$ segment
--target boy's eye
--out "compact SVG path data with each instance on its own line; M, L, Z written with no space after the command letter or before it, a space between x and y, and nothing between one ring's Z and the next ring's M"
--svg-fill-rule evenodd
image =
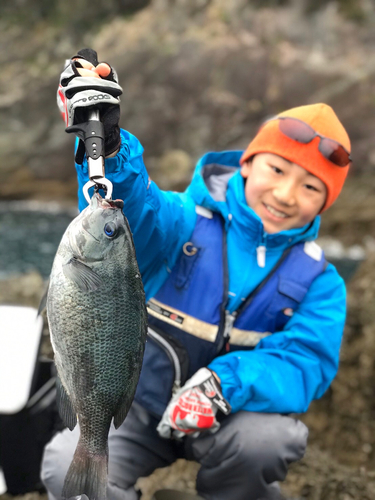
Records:
M279 168L273 165L270 165L271 168L275 173L280 174L284 172Z
M318 190L315 186L306 184L305 187L309 190L310 190L314 191L319 192L319 188Z

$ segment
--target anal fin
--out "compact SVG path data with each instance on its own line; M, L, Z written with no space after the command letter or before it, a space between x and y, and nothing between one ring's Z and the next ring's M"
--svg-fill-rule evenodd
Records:
M131 400L130 403L127 397L125 397L121 404L114 415L113 422L116 429L118 429L125 419L129 410L131 405Z
M73 430L77 423L77 417L72 405L70 398L67 393L58 375L57 374L56 381L56 397L59 413L65 425L71 430Z

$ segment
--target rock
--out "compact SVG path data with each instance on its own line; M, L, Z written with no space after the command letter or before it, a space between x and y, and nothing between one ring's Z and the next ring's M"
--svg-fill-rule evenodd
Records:
M31 307L38 308L45 286L42 276L38 272L32 271L23 275L13 276L4 280L0 280L0 304L31 306Z
M6 176L6 181L0 184L0 200L8 200L21 199L25 200L29 199L34 200L47 201L52 200L57 201L61 201L65 203L76 203L77 195L76 196L77 186L77 180L73 177L67 179L62 183L60 180L48 178L39 178L30 168L22 167L14 170ZM70 169L73 170L73 164Z
M147 1L122 0L90 5L90 19L101 20L93 32L88 31L87 0L71 8L71 1L54 0L34 10L31 0L25 0L21 6L8 0L1 4L0 41L4 49L0 54L3 70L0 76L0 108L6 117L0 125L0 171L3 185L0 195L9 198L42 197L49 192L51 198L68 193L74 198L73 139L66 134L55 103L57 81L64 60L83 46L94 46L101 59L110 61L117 70L123 87L121 125L137 135L144 146L146 163L158 168L166 151L177 149L184 151L195 161L208 150L244 148L264 118L292 106L324 99L334 107L353 139L354 161L353 171L372 172L373 153L371 125L374 112L375 64L372 47L373 17L369 14L359 31L353 22L342 16L332 2L322 2L312 18L294 2L268 2L264 9L260 3L241 0ZM26 168L30 173L27 191L23 183L17 184L17 172ZM53 190L40 184L53 180ZM122 15L133 11L139 9L131 18ZM31 16L36 23L27 22Z
M168 190L183 191L189 182L192 175L194 165L191 157L184 150L170 150L163 154L157 161L156 165L151 172L153 180L162 188Z
M307 500L372 500L375 496L375 481L372 473L368 473L365 469L345 467L336 461L327 453L322 452L315 446L310 446L304 458L290 467L290 471L285 482L282 485L283 494L288 497L299 498Z

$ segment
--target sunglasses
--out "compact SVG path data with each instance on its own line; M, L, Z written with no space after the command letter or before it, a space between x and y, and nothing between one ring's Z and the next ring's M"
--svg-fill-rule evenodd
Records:
M320 138L318 149L324 157L337 166L344 167L348 165L352 160L348 151L339 143L320 134L307 124L299 119L288 117L275 117L266 121L268 122L277 119L279 120L279 130L286 136L291 139L303 144L308 144L316 137Z

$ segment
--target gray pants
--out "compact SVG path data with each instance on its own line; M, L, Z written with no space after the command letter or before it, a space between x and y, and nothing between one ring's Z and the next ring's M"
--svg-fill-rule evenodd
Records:
M156 431L158 421L141 407L134 403L124 423L117 431L112 427L109 436L109 473L108 496L109 500L136 500L140 497L133 487L138 478L148 476L157 468L168 466L179 458L195 460L201 464L197 479L197 490L200 496L209 500L271 500L279 498L278 488L273 482L285 480L288 464L301 458L305 452L308 430L302 422L289 417L276 414L262 414L242 411L225 417L218 432L214 434L206 434L194 439L190 437L180 441L161 439ZM79 432L78 425L72 432L67 429L57 434L45 448L42 466L42 479L49 493L49 500L60 500L64 479L78 440Z

